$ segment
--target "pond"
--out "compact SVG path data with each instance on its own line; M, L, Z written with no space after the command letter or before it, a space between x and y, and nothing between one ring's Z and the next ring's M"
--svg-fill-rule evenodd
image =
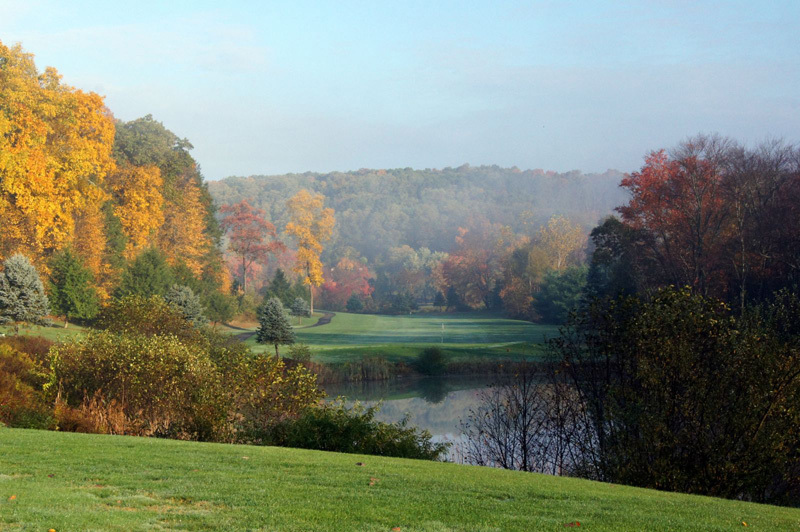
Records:
M411 424L427 430L433 435L435 441L453 441L458 439L460 432L460 422L467 418L470 409L478 405L480 392L493 384L496 380L483 377L429 377L417 379L402 379L353 383L330 384L323 386L331 399L339 396L346 397L349 402L358 401L368 406L383 401L378 417L380 421L397 422L409 415Z

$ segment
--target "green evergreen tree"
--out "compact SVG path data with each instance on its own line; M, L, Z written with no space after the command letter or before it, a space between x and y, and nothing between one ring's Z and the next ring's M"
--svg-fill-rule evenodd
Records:
M24 323L47 324L45 317L49 314L49 301L38 273L27 257L20 254L15 254L4 261L3 270L0 274L0 323L13 323L17 334L20 322Z
M54 257L51 266L51 277L49 287L49 299L53 313L64 317L66 328L70 319L91 320L99 313L99 300L96 289L93 285L93 277L91 271L84 267L77 256L69 249L65 249Z
M447 306L447 300L444 295L441 291L437 291L435 297L433 305L441 310L444 310Z
M173 285L164 297L165 301L174 308L181 312L185 319L190 322L196 327L201 327L207 324L208 320L204 314L205 310L201 303L199 298L190 287L183 285Z
M155 295L164 296L174 283L174 275L162 253L156 249L148 249L135 258L124 271L114 295L119 298L131 295L137 295L145 297L150 297Z
M228 322L234 317L236 308L236 302L235 297L216 291L208 296L206 300L206 313L208 317L214 324Z
M356 294L352 294L347 301L346 306L346 310L349 312L356 313L361 312L364 308L364 303Z
M288 306L292 304L294 297L293 289L292 285L286 277L285 272L280 268L276 270L275 274L266 291L265 296L266 298L273 297L279 298L284 306Z
M298 323L302 323L302 317L311 317L310 308L308 302L304 299L300 297L296 297L292 303L290 311L293 316L298 317Z
M276 358L279 357L278 345L287 344L292 345L295 341L295 334L281 302L278 298L272 297L263 305L259 311L259 321L260 325L256 334L256 342L264 344L271 344L275 346Z

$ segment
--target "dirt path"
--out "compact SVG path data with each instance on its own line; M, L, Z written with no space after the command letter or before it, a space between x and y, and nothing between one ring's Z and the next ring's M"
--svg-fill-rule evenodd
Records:
M315 327L325 325L330 323L332 319L336 314L332 312L324 312L317 322L311 325L296 328L301 329ZM241 333L235 336L237 340L244 342L257 333L254 331L248 331L250 332Z

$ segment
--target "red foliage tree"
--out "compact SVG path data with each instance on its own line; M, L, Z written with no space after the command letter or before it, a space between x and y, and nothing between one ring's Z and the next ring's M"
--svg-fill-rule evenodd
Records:
M714 293L721 296L727 284L724 273L726 239L730 231L730 218L723 185L723 173L718 161L687 143L681 157L671 158L662 150L650 154L639 172L634 172L620 184L631 193L630 203L618 209L625 223L641 232L645 237L642 251L657 276L664 284L689 285L702 294Z
M228 235L229 241L228 249L240 259L238 270L242 280L242 290L246 292L246 285L247 277L255 263L265 264L270 253L277 253L285 250L285 245L277 239L276 227L264 218L264 210L253 208L245 199L238 204L222 206L220 210L222 217L221 226Z

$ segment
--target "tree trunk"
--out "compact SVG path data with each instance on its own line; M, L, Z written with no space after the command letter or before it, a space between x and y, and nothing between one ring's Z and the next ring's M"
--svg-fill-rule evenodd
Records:
M64 326L65 330L68 326L68 316L66 315L65 314L64 319L65 322Z
M275 347L276 359L279 359L279 352L278 348L279 348L278 344L275 344Z
M243 267L242 276L242 291L245 295L246 293L246 259L244 255L243 254L243 259L242 263Z
M310 313L313 317L314 307L314 299L313 288L313 284L309 284L310 290Z

